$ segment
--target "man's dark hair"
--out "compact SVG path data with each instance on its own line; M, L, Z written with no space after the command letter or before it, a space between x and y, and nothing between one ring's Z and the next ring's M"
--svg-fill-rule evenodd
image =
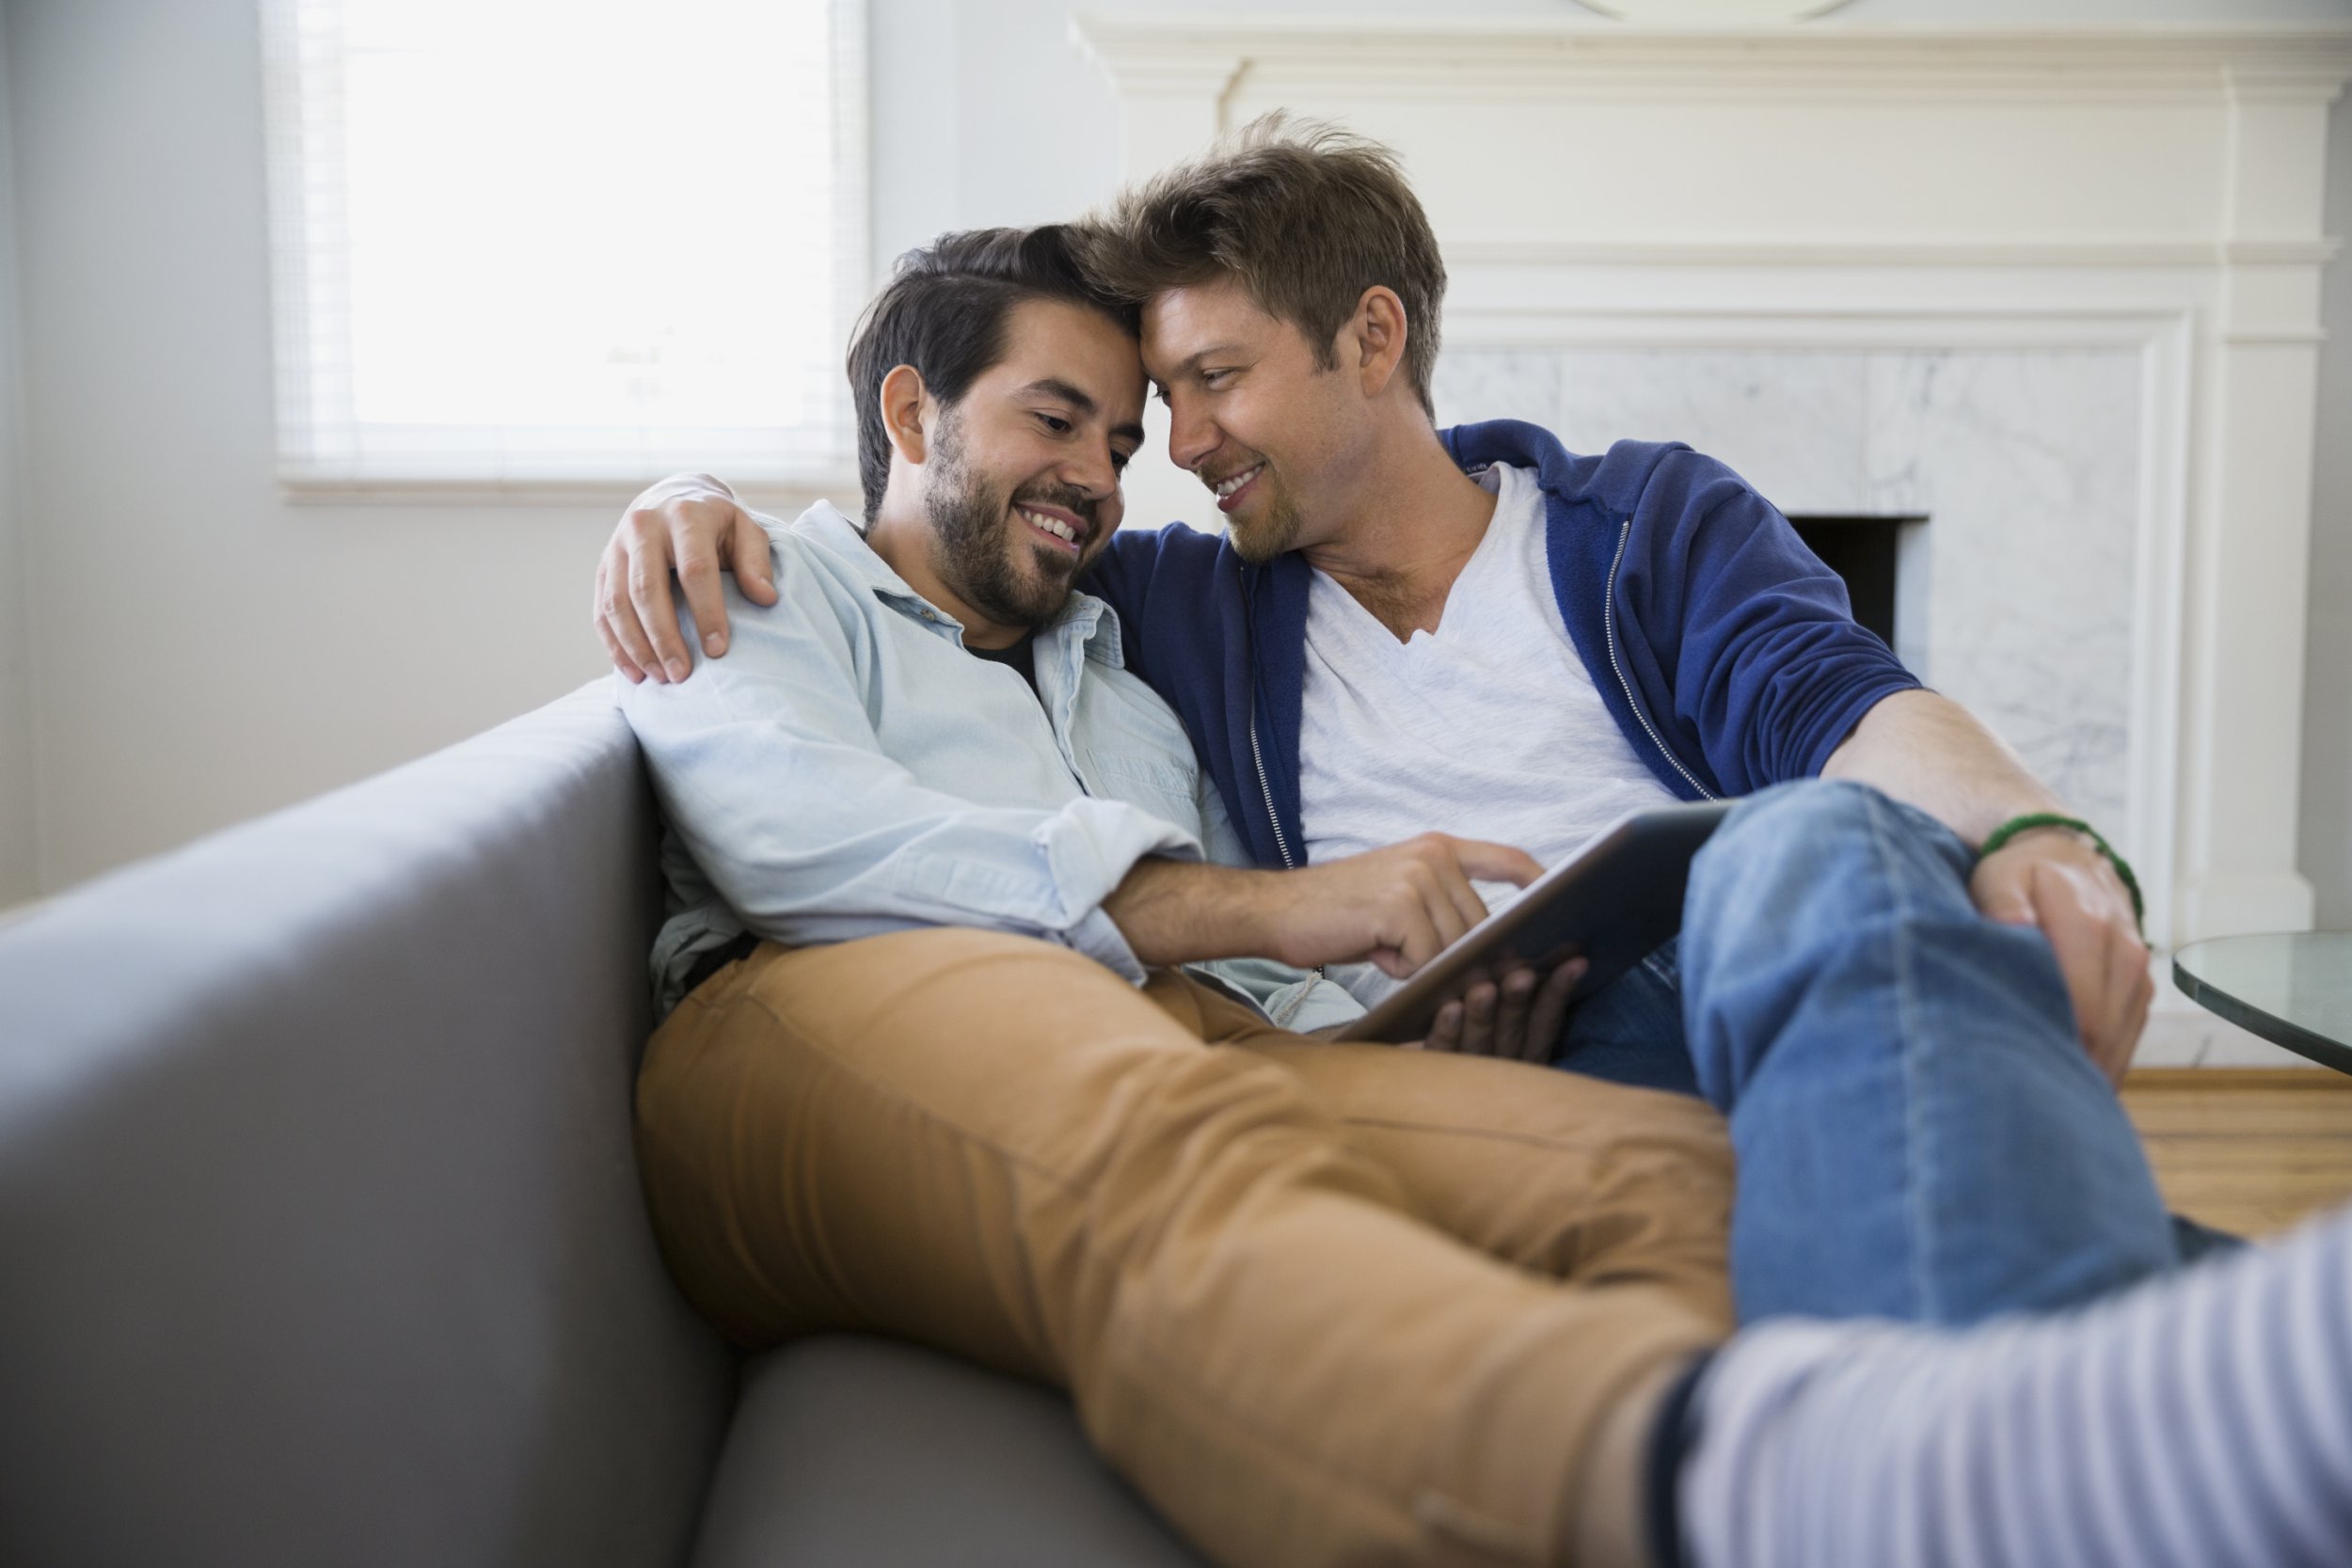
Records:
M1140 303L1165 290L1237 278L1261 309L1300 329L1325 371L1337 368L1333 341L1371 286L1387 286L1400 297L1408 325L1404 368L1418 400L1434 415L1431 381L1438 356L1445 271L1432 228L1392 150L1325 121L1294 119L1276 110L1227 137L1202 156L1127 187L1081 233L1085 267L1122 298Z
M1069 225L1050 225L1028 229L1000 228L949 233L898 259L892 278L864 311L849 350L847 369L857 414L860 479L866 517L877 515L887 483L892 452L878 399L882 380L898 365L912 366L942 405L955 405L977 377L1004 356L1008 319L1016 306L1031 300L1059 300L1096 309L1134 337L1138 329L1138 310L1099 288L1080 266Z

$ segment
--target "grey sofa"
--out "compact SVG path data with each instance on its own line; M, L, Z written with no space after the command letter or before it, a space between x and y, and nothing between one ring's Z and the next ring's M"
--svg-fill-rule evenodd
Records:
M651 804L631 737L599 685L427 760L98 880L0 927L0 1564L334 1568L494 1565L1199 1565L1091 1455L1061 1397L905 1346L848 1337L811 1338L742 1364L686 1307L661 1268L630 1156L629 1087L648 1021L643 960L658 912Z

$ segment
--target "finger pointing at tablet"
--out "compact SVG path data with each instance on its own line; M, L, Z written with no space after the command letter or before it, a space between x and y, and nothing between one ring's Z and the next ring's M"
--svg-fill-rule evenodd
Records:
M1408 975L1488 916L1472 880L1526 885L1542 876L1542 866L1522 850L1503 845L1430 833L1387 847L1291 871L1257 871L1154 859L1139 862L1102 905L1146 965L1244 955L1270 957L1302 968L1369 960L1395 978Z
M1542 875L1542 867L1521 849L1431 832L1394 846L1275 876L1263 914L1272 955L1301 965L1369 960L1395 978L1408 975L1486 917L1486 907L1470 883L1474 880L1508 881L1521 886Z

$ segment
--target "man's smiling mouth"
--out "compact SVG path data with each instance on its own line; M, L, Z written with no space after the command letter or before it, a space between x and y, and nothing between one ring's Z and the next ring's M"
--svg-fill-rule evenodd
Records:
M1211 486L1220 510L1230 512L1263 471L1265 464L1262 461L1213 483Z
M1016 505L1014 509L1021 518L1073 555L1080 553L1092 530L1085 522L1058 510L1041 509L1026 505Z

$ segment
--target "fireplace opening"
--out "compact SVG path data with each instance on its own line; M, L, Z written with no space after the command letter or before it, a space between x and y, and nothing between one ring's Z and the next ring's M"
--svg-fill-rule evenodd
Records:
M1793 515L1788 519L1804 543L1846 582L1855 621L1877 635L1892 649L1897 648L1899 561L1903 535L1928 520L1924 515Z

